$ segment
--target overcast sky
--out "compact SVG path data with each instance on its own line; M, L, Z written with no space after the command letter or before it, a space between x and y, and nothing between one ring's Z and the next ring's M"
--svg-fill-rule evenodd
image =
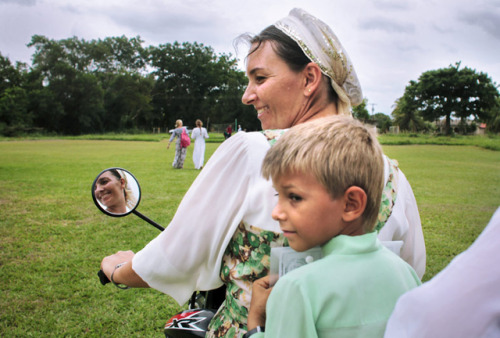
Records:
M368 102L369 111L390 113L395 100L403 95L405 87L410 80L417 80L420 74L428 70L443 68L460 61L466 66L488 74L495 83L500 83L500 0L314 0L304 1L237 0L0 0L0 53L12 61L30 62L34 50L26 47L34 34L43 35L50 39L60 40L75 36L81 39L89 40L114 36L140 37L145 41L144 46L161 44L177 41L197 42L213 47L216 53L229 53L241 59L245 56L243 51L236 55L233 45L233 39L244 32L257 33L267 26L287 15L292 7L300 7L327 23L337 35L348 52L353 62Z

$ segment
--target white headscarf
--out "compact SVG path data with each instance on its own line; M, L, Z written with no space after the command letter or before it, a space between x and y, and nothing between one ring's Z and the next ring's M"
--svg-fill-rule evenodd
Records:
M296 8L291 10L288 16L278 21L274 25L298 44L308 58L319 66L323 74L330 78L331 85L337 94L340 100L339 104L345 107L339 111L350 112L350 107L361 103L363 99L361 87L352 63L347 53L336 36L328 25L301 9Z

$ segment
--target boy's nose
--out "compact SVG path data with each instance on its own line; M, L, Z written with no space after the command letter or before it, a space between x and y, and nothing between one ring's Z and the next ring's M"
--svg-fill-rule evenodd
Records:
M285 220L285 215L283 211L281 209L278 203L274 208L271 215L274 220L277 221L281 221Z

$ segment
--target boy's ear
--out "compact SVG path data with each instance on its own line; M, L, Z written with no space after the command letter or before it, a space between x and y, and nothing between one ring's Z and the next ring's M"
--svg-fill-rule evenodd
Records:
M313 62L309 62L311 63L307 64L303 71L306 81L305 80L304 95L306 96L310 96L319 86L322 80L322 74L321 70L317 64Z
M365 210L367 202L367 196L365 192L362 188L355 186L351 186L345 191L344 196L345 205L342 219L346 222L351 222L360 218Z

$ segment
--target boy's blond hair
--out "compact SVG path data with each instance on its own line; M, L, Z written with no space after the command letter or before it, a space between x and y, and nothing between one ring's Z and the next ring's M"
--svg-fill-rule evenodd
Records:
M379 211L384 180L384 169L382 149L374 133L360 122L350 117L332 116L297 125L287 131L267 153L262 166L262 175L267 179L276 179L281 175L291 172L312 174L321 185L323 185L334 199L340 198L349 187L356 186L364 190L367 196L367 202L363 217L363 227L366 233L372 231L376 223Z

